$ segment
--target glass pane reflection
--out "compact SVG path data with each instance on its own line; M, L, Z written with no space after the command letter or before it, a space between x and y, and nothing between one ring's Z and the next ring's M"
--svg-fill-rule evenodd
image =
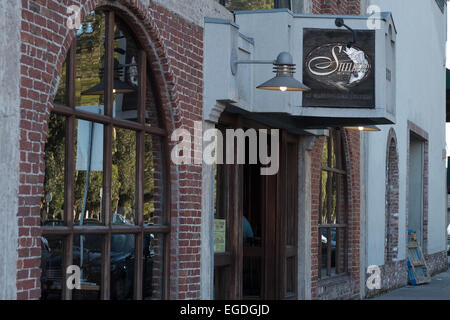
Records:
M65 156L66 134L66 117L51 113L49 123L49 129L45 149L46 150L44 158L46 167L45 171L44 194L42 195L41 208L41 220L43 225L48 226L64 225L64 212L65 170ZM30 172L33 168L29 168Z
M62 236L46 236L41 238L42 251L41 252L41 267L42 271L41 276L41 289L42 291L41 300L62 300L62 286L64 283L63 262L64 242Z
M75 163L74 190L74 218L75 224L82 225L102 224L103 218L102 206L103 198L103 125L83 120L76 120L74 134L75 145L74 150Z
M164 176L163 175L163 160L161 148L162 148L162 142L160 137L149 135L145 135L145 151L144 174L144 223L149 225L160 224L164 224L165 222L163 218L163 194L164 190L163 185Z
M74 235L73 244L73 264L79 266L81 271L81 290L74 289L72 292L72 296L73 300L99 300L101 291L102 243L102 235Z
M106 21L103 12L92 12L85 17L81 29L77 32L76 47L76 62L75 66L76 78L76 98L75 98L77 109L86 112L98 113L103 114L104 94L104 84L103 80L104 72Z
M137 114L138 106L139 64L138 66L139 54L139 48L134 39L133 34L122 20L116 16L116 22L114 38L114 95L114 117L120 119L132 121L137 121L138 113Z
M110 262L111 266L111 300L129 300L133 299L134 293L134 277L135 255L135 236L128 234L115 234L111 236L111 258Z
M144 244L143 289L143 298L146 300L163 299L164 295L164 284L163 280L164 276L164 261L165 239L163 234L144 234Z
M67 84L67 59L63 64L63 65L60 72L60 80L58 89L55 96L54 101L53 101L55 105L67 106L68 105L66 88Z
M113 224L134 224L135 220L136 196L136 132L131 130L127 130L114 127L113 134L112 176L112 198L113 220Z

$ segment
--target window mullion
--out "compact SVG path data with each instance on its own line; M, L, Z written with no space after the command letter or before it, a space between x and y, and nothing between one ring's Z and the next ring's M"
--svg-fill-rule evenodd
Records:
M68 275L66 271L69 266L73 264L73 234L71 233L65 237L64 242L64 251L63 249L64 254L63 259L64 259L63 268L62 273L63 271L62 295L62 299L65 300L72 300L72 290L68 290L70 289L66 286Z
M113 94L114 72L114 12L109 10L106 14L106 20L105 77L105 115L111 117L113 112ZM112 169L112 133L113 127L111 123L104 126L104 178L103 189L104 195L103 197L104 223L107 227L111 227L111 218L112 212L111 201ZM102 283L101 298L104 300L110 300L110 264L111 234L109 231L103 238L102 263Z
M144 179L145 157L145 131L137 131L136 170L136 225L142 228L144 221L143 217L144 205ZM134 291L134 300L142 300L143 296L143 249L144 234L143 231L135 235L135 254ZM138 58L139 68L139 79L138 102L138 122L145 125L146 84L146 55L144 51L140 49Z
M111 117L112 117L113 113L113 103L114 99L113 95L114 83L114 11L106 11L106 33L105 56L105 94L105 115Z
M138 59L139 67L138 65L139 71L139 87L138 94L139 98L138 103L138 122L145 125L146 109L146 101L147 81L146 76L147 62L146 54L144 50L140 50Z
M327 276L331 276L331 272L332 250L332 230L331 228L327 228Z
M135 235L135 256L134 283L134 300L142 300L143 296L143 254L144 250L143 245L144 236L143 231Z

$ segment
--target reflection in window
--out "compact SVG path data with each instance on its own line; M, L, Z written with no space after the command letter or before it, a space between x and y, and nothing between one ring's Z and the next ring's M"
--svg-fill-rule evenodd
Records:
M111 256L110 260L111 270L111 300L129 300L133 299L134 278L135 256L135 236L130 234L115 234L111 236Z
M325 137L322 154L322 169L320 187L320 205L319 228L320 262L319 276L323 278L332 276L346 272L346 251L345 240L347 224L346 183L346 178L345 163L343 151L343 137L340 129L331 129L329 137Z
M60 115L52 114L50 117L46 146L45 161L46 165L45 174L44 191L43 198L41 202L41 218L42 224L47 226L52 225L63 225L64 217L65 166L65 151L66 117ZM29 170L35 170L30 166Z
M60 83L53 102L55 106L56 105L67 106L68 103L67 98L66 86L67 68L67 61L65 61L61 69L60 76Z
M73 242L73 264L79 266L81 271L81 290L73 289L72 296L73 300L100 300L102 265L102 235L74 235Z
M64 241L62 236L47 236L41 238L42 249L41 270L42 270L41 277L41 285L42 295L41 299L46 300L61 300L62 296L62 286L64 283L63 258Z
M112 178L112 208L114 213L113 218L113 224L134 224L135 220L136 196L136 132L131 130L127 130L119 128L113 128L113 135Z
M161 138L150 135L145 135L145 150L144 173L144 223L149 225L162 224L166 222L161 219L164 211L162 204L163 194L164 190L163 185L163 163L161 145Z
M74 137L75 141L74 154L75 160L74 193L74 219L75 223L80 225L99 224L103 219L102 209L103 191L103 125L89 121L79 120L75 120L75 132Z
M164 292L163 293L164 264L165 236L162 234L144 234L144 251L143 282L143 297L145 300L162 299Z
M86 16L82 24L82 28L77 32L76 41L76 61L75 65L76 89L76 96L75 98L77 109L86 112L99 113L103 114L104 96L104 75L106 27L106 22L104 13L95 11Z
M126 120L137 121L138 99L139 71L138 60L139 48L133 37L133 34L121 19L116 18L114 49L114 108L113 114L115 118Z

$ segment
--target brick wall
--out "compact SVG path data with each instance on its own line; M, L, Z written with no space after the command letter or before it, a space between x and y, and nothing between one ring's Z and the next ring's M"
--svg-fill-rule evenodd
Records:
M397 140L395 132L391 127L388 137L386 159L386 197L385 228L386 232L385 255L385 262L391 262L396 260L398 256L398 250L399 230L398 226L399 220L399 159L397 147Z
M312 0L312 14L338 14L359 15L360 13L360 0Z
M324 141L324 137L317 139L311 155L311 199L312 203L311 214L311 256L312 262L311 295L313 299L355 299L359 297L360 257L360 134L356 131L344 131L344 148L345 162L347 173L347 219L348 223L347 232L347 255L346 259L347 267L347 273L326 279L320 279L319 274L319 255L321 254L319 243L319 227L321 175L322 152Z
M311 173L311 191L312 195L311 222L311 235L312 277L311 281L312 299L355 299L359 297L360 261L360 148L360 136L359 132L346 130L344 143L347 173L348 214L347 245L348 255L347 259L348 267L348 272L345 276L340 276L326 280L319 280L319 272L319 232L318 228L319 218L319 208L320 186L322 152L324 139L322 138L318 139L312 152L311 159L312 164ZM312 0L312 14L336 14L358 15L360 12L360 0Z
M40 297L40 267L41 253L40 206L45 172L44 151L53 96L58 84L59 72L74 36L74 31L68 30L66 23L67 16L66 9L68 5L79 5L82 9L82 16L96 7L103 6L113 7L122 13L142 44L152 62L152 74L159 90L158 92L163 111L163 118L169 134L176 128L185 128L192 131L194 121L202 119L202 99L203 29L155 3L151 3L147 9L137 0L130 1L122 0L112 1L92 0L64 1L56 0L22 0L21 67L20 108L21 112L20 131L20 179L18 221L19 228L17 272L17 299L36 299ZM173 166L169 167L171 196L171 274L170 297L174 299L198 298L200 294L200 264L201 184L201 165L186 165L177 167Z

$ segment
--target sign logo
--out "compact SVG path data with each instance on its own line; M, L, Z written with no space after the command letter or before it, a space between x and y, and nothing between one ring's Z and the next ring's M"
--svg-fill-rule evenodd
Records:
M371 71L371 64L369 56L361 49L356 47L349 48L343 43L327 44L314 49L308 56L306 60L307 71L312 78L327 85L333 86L339 89L347 91L352 87L357 85L366 79Z
M302 93L303 107L344 108L375 108L375 70L376 66L375 47L375 30L354 30L357 34L357 42L349 49L347 45L352 38L352 34L346 30L306 28L303 31L303 83L313 90Z

